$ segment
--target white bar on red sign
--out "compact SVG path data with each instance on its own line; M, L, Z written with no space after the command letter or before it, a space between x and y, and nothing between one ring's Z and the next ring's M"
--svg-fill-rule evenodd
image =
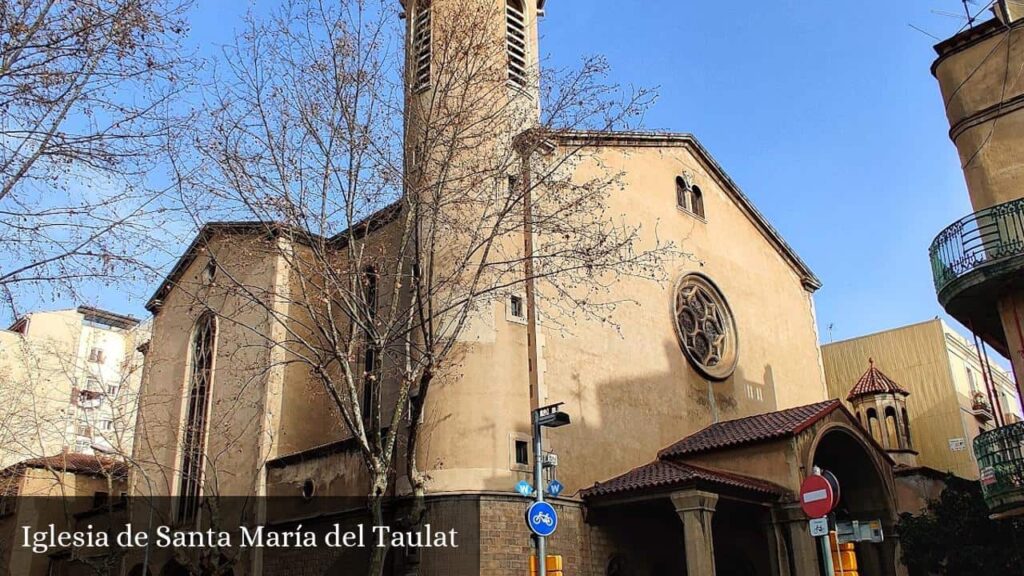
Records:
M808 492L803 495L803 501L806 503L814 502L827 499L828 495L827 491L823 489L817 490Z

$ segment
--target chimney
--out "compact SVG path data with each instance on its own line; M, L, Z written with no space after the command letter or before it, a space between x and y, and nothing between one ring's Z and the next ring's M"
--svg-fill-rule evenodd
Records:
M1024 0L997 0L993 8L997 18L1005 24L1010 25L1022 20L1024 20Z

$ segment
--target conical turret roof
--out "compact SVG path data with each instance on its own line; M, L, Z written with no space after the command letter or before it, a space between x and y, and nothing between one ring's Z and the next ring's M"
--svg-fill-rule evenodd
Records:
M869 358L869 368L860 378L848 395L847 400L851 401L856 398L867 395L882 394L901 394L908 397L909 392L902 388L891 379L875 367L873 360Z

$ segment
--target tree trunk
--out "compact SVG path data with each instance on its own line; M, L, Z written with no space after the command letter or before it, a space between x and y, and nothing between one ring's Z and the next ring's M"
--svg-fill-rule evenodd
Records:
M369 504L373 526L385 526L384 511L384 502L386 491L386 475L377 474L371 480L372 489ZM368 576L383 576L389 547L389 539L384 539L384 546L377 546L377 541L373 538L371 544L371 555Z

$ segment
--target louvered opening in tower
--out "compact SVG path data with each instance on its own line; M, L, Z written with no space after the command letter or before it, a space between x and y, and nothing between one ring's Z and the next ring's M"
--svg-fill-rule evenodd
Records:
M526 62L527 50L526 28L523 4L521 0L508 0L506 6L506 21L507 27L506 38L508 61L508 77L510 82L519 87L525 87L527 78Z
M414 59L412 67L413 81L413 91L419 91L424 90L430 86L431 80L431 16L430 3L425 0L416 3L416 10L413 22L413 39L412 44Z

